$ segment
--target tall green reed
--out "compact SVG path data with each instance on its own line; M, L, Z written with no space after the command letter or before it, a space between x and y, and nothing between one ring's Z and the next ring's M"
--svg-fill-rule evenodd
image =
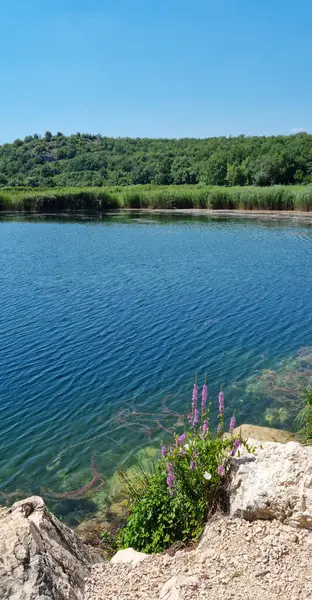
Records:
M122 208L129 209L164 209L168 210L191 209L238 210L257 210L312 211L312 186L233 187L185 186L170 186L136 185L138 186L94 187L34 189L28 188L6 188L0 189L0 210L7 211L47 212L52 211L83 210L97 211Z

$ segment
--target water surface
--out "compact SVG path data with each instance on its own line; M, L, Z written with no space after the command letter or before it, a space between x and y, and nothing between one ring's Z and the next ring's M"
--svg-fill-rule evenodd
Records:
M311 287L312 228L301 224L233 219L133 213L129 216L121 213L101 216L12 218L2 217L0 224L0 248L1 272L0 295L0 490L42 493L46 490L62 491L72 489L90 480L91 453L96 453L98 470L107 478L128 454L162 439L163 431L156 431L152 415L144 421L151 429L151 441L146 435L148 429L116 418L122 408L153 413L161 410L164 397L170 409L179 412L186 411L195 372L201 384L207 372L210 396L215 398L221 382L225 390L228 418L235 407L239 422L263 422L265 410L272 405L272 398L251 396L234 383L274 368L303 347L312 346ZM289 426L287 415L282 426Z

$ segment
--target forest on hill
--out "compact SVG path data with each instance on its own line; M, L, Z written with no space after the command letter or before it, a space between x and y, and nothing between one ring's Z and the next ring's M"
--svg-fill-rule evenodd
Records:
M112 138L95 135L78 133L67 137L59 132L55 135L47 131L43 137L36 134L27 136L24 140L18 139L12 143L0 146L0 187L25 186L34 188L107 186L146 185L189 185L200 184L208 186L268 186L312 183L312 135L305 133L286 136L260 137L224 137L201 139L186 138L182 139Z

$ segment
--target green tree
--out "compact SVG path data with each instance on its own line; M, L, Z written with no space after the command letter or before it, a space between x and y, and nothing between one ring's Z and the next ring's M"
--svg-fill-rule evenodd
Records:
M199 174L197 169L193 168L190 162L187 158L182 157L178 157L172 162L171 171L172 182L177 185L190 184L194 184L198 183L199 179Z
M221 154L211 155L206 165L204 173L203 178L204 183L208 185L221 186L226 184L227 168L226 156Z
M229 186L244 186L246 183L246 175L241 165L232 164L228 164L227 167L226 181Z
M304 182L305 178L305 174L302 169L297 169L294 175L294 182L300 184L301 184Z
M111 138L98 135L77 133L68 137L58 132L54 137L50 131L42 138L36 133L32 136L26 136L24 142L19 139L12 143L0 145L0 171L7 180L0 185L21 185L29 177L39 181L39 185L46 185L45 179L50 178L58 185L93 185L95 181L113 185L145 184L170 185L193 185L199 183L220 186L241 186L246 185L263 186L279 184L305 184L312 181L312 134L298 134L294 136L248 137L240 136L236 138L181 139ZM58 163L45 177L38 172L38 166Z

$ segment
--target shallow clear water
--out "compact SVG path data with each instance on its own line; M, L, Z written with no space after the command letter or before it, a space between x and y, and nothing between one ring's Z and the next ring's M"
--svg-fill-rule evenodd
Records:
M239 422L262 422L265 409L273 402L267 397L255 398L233 384L277 365L282 360L293 355L303 346L312 346L311 291L312 227L301 225L232 219L134 213L130 216L121 214L96 217L50 217L27 220L3 217L0 223L1 282L0 287L0 490L30 492L73 490L91 479L90 462L92 453L96 453L98 470L107 478L129 453L162 439L162 431L156 431L155 417L150 416L143 422L151 428L151 441L146 436L147 429L135 424L143 421L134 415L126 422L117 420L118 411L125 407L138 411L159 412L164 396L171 411L186 412L196 371L201 384L207 372L210 396L214 399L222 382L225 391L228 418L235 407Z

